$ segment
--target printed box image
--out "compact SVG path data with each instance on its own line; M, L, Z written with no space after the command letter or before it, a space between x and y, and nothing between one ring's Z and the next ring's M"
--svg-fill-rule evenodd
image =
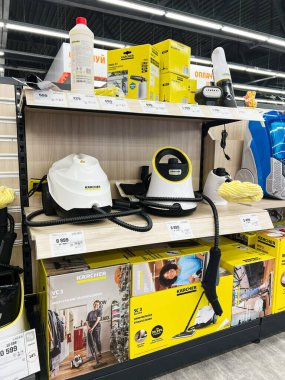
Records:
M187 285L171 287L163 291L159 291L139 296L132 297L130 303L130 358L132 359L169 347L213 333L230 327L231 323L231 304L233 280L233 276L229 273L221 268L220 271L220 282L217 288L217 292L223 312L222 316L217 316L208 301L204 293L201 282L195 282Z
M159 101L159 57L158 52L155 48L148 44L145 45L133 46L121 49L117 49L108 51L108 78L107 83L108 87L116 87L120 88L127 98L134 99Z
M261 231L257 233L256 242L256 248L261 251L269 254L274 257L276 261L274 286L273 303L272 312L275 313L285 311L285 230L283 226L279 222L274 230Z
M184 242L168 243L165 247L159 248L130 248L125 251L132 266L132 288L131 293L132 297L159 291L174 287L196 283L201 281L208 257L208 247L201 245L198 243L188 241Z
M272 303L274 291L273 286L274 282L275 260L272 256L241 244L236 243L231 245L226 245L221 247L222 254L221 261L221 265L226 269L233 274L234 278L233 282L232 299L232 326L234 326L262 317L272 314Z
M160 74L160 91L159 100L164 102L183 103L188 103L188 78L183 77L183 76L172 73Z
M50 378L59 379L67 379L118 363L128 360L129 303L130 287L130 270L128 262L121 254L115 252L101 257L97 254L48 259L40 262L40 288L41 312L44 332L46 337L47 357Z

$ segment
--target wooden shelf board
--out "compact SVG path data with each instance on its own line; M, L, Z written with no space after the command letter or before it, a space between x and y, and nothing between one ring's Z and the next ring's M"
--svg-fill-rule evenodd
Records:
M247 205L251 206L266 210L266 209L285 208L285 200L275 199L264 198L259 202L253 204L249 204Z
M163 116L178 117L182 117L190 119L203 120L220 120L220 124L226 121L247 120L253 120L262 121L263 119L260 111L243 107L234 108L222 107L216 107L197 105L183 104L162 102L146 101L98 96L88 96L80 94L73 94L67 91L63 92L41 91L37 91L29 89L25 89L24 94L26 101L28 107L61 109L67 110L88 111L95 111L113 113L118 113Z
M214 235L214 226L212 213L210 207L205 204L198 204L198 208L191 216L175 218L167 218L152 216L153 223L153 227L151 231L145 233L135 232L125 229L109 221L102 221L95 224L77 225L67 225L44 227L30 227L30 234L31 238L35 243L36 253L37 259L53 257L50 246L50 234L80 231L83 231L86 247L86 252L95 252L113 249L166 242L172 240L167 223L185 220L189 220L193 235L192 238L196 238L210 236ZM274 228L267 211L246 205L232 204L231 205L218 207L220 223L220 235L240 232L244 231L240 216L247 214L253 214L257 216L259 223L258 229L265 229ZM124 218L127 222L143 225L144 222L137 216ZM42 215L34 220L47 220L51 218ZM26 208L26 215L35 210L35 208Z

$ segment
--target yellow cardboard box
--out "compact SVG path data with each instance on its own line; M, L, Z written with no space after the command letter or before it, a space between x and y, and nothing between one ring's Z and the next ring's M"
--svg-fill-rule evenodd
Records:
M231 313L231 307L233 276L221 268L220 273L220 282L217 288L217 292L223 311L222 316L217 316L210 305L203 291L201 283L195 283L178 287L170 288L164 291L151 293L136 297L131 297L130 308L130 349L129 354L131 359L135 358L169 347L225 329L230 327Z
M110 50L108 52L108 77L107 84L111 87L119 87L127 97L126 98L159 101L159 54L156 48L148 44L135 46L120 49Z
M273 288L275 267L275 258L268 254L238 243L229 245L225 245L221 247L222 254L221 259L221 266L233 274L234 278L234 282L232 296L232 326L238 325L245 322L272 314L272 304L274 292Z
M173 73L184 76L184 77L189 78L190 74L190 66L191 52L191 48L185 45L170 39L158 43L153 46L159 51L160 55L160 69L161 73Z
M285 310L285 231L276 229L274 230L261 231L257 233L256 242L256 248L261 251L269 254L275 257L276 261L273 302L272 312L277 313Z
M206 237L195 239L193 240L195 241L199 243L199 244L206 245L210 247L212 247L214 243L214 236L210 236L212 237ZM220 236L219 241L219 245L220 247L226 245L234 244L235 242L229 238L224 236Z
M188 103L191 104L197 104L197 102L195 100L195 94L197 90L197 81L198 80L189 78L188 81Z
M124 257L123 251L117 251L103 252L76 256L62 257L39 261L39 299L42 329L45 334L46 359L49 370L49 378L57 379L77 377L80 370L80 366L84 363L84 371L93 373L97 358L94 352L98 355L100 349L102 354L102 363L108 359L108 365L128 360L129 322L130 276L130 265L128 259ZM100 317L99 325L95 333L89 332L95 317L89 315L97 306L96 317ZM88 358L93 356L95 360L89 363ZM116 344L120 339L120 345Z
M160 75L160 89L159 100L164 102L181 103L188 103L188 79L180 75L172 73L166 73Z
M257 231L250 231L250 232L246 232L233 234L229 235L229 239L230 238L241 243L253 248L255 248L256 238Z

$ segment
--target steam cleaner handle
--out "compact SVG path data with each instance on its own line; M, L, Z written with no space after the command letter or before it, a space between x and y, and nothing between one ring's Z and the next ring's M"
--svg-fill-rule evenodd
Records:
M2 241L0 247L0 263L9 265L11 260L13 246L17 236L18 235L14 232L7 232Z
M210 250L210 259L207 267L206 272L202 281L202 285L205 291L205 295L211 304L214 310L215 314L221 316L223 311L219 302L218 297L216 291L216 287L219 281L219 270L221 253L220 249L216 247L212 247Z

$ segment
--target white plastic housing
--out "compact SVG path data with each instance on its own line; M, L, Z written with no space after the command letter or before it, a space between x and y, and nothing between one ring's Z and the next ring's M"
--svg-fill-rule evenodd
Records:
M213 69L215 84L217 84L222 81L226 80L230 80L231 82L231 76L229 68L226 59L224 49L221 47L217 47L217 48L213 50L211 58L212 59Z
M215 175L212 169L208 175L204 188L203 193L205 195L212 200L215 204L216 205L227 205L228 202L222 198L218 195L218 190L221 184L223 184L229 177Z
M54 163L50 169L47 177L50 194L59 206L66 210L70 210L76 208L83 208L88 209L95 205L98 207L112 206L112 201L110 185L107 176L102 169L97 159L88 155L80 154L72 154Z

